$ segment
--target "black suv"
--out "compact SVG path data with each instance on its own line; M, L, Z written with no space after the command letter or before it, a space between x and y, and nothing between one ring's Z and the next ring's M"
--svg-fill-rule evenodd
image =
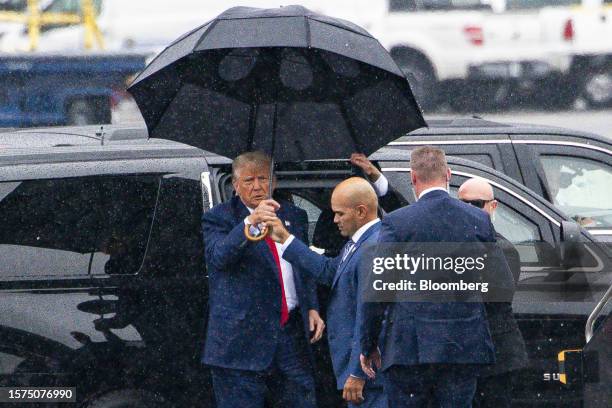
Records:
M200 224L202 212L232 196L230 160L181 144L147 137L144 129L120 127L82 127L0 132L0 337L0 386L75 386L78 405L91 408L174 406L214 406L207 370L200 363L207 312L207 285ZM476 162L449 157L454 172L453 189L467 177L478 175L491 180L501 204L495 223L499 231L519 246L523 271L514 306L531 360L515 389L516 403L578 406L590 395L585 387L567 387L560 379L556 356L560 350L583 347L586 320L599 303L604 307L590 321L601 340L601 322L609 313L604 298L612 272L612 255L555 207L510 178ZM329 230L329 218L321 216L328 210L331 188L354 171L346 161L316 161L278 166L278 192L308 212L311 242L325 249L333 249L338 238L320 232ZM412 200L406 152L387 147L373 156L405 200ZM341 407L331 371L325 340L316 347L319 404L323 407ZM587 261L577 264L569 254L556 250L561 242L574 243L578 236L592 245ZM606 385L604 377L592 382L591 390ZM609 355L602 354L600 367L610 366ZM321 304L325 304L326 291L321 290Z
M573 219L579 222L600 240L612 242L612 160L612 140L593 134L556 127L521 124L506 124L474 118L462 119L428 120L429 128L422 128L392 142L389 146L403 150L410 150L421 145L435 145L444 149L447 154L475 161L504 173L548 200Z

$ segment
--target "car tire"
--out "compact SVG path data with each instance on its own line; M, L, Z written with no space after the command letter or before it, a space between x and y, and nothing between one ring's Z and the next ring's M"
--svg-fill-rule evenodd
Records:
M112 391L96 396L84 404L82 408L167 408L172 406L158 395L144 390L132 389L125 389Z
M429 111L434 109L438 106L439 97L437 94L437 84L434 72L429 63L422 58L417 56L399 54L395 59L398 65L408 80L413 93L420 107L425 111Z
M90 98L76 99L70 103L67 109L67 124L75 126L80 126L94 124L104 124L111 123L111 111L109 98Z
M598 69L587 72L583 81L582 90L582 95L583 97L591 107L599 108L612 106L612 63Z

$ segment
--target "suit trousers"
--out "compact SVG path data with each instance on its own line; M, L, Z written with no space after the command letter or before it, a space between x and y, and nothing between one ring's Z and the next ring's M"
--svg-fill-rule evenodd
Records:
M273 361L270 367L263 371L252 371L215 367L211 367L213 386L217 408L264 408L266 397L272 398L275 407L316 408L315 385L301 318L297 309L290 314L289 322L281 330Z
M444 364L407 365L395 365L390 367L384 372L385 378L385 388L390 408L426 408L430 407L451 408L471 408L477 384L477 377L479 369L474 365Z
M387 398L385 393L383 387L379 385L375 386L370 386L368 380L363 390L364 400L361 404L357 405L349 403L347 404L348 408L388 408Z

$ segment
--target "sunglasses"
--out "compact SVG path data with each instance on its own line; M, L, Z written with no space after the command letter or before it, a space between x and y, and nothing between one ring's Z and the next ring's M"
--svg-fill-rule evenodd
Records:
M474 206L481 209L486 205L486 203L493 201L493 199L489 200L478 199L474 200L468 200L462 199L463 202Z

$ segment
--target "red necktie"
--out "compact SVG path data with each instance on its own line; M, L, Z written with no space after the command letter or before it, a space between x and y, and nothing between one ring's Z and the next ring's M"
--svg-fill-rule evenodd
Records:
M285 325L289 318L289 313L285 293L282 272L280 263L280 259L278 253L275 242L269 237L266 237L265 240L269 247L274 259L278 269L280 286L281 288L281 317L280 319L281 327Z

